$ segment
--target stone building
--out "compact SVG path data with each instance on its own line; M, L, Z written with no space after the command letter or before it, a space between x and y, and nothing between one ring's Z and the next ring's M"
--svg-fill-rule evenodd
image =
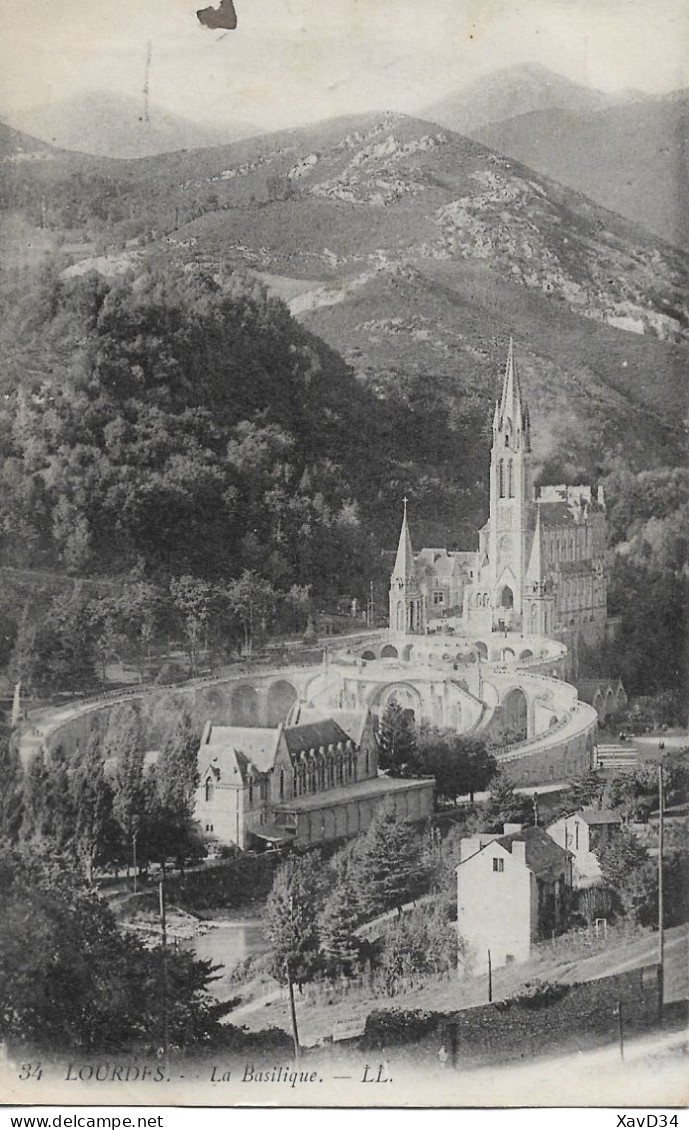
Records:
M599 852L619 834L622 822L619 814L609 810L586 808L581 811L560 818L548 826L548 834L559 844L573 853L573 886L578 887L585 887L602 882L602 875L599 859Z
M205 725L198 756L200 782L194 812L205 838L223 844L235 844L242 849L269 844L293 842L303 847L363 832L379 810L392 811L401 820L422 820L431 815L433 799L433 780L392 780L378 774L378 748L370 712L332 711L328 718L311 711L295 724L272 728Z
M528 961L533 943L565 929L569 911L572 881L571 852L557 844L543 828L506 824L502 836L488 834L462 839L460 846L460 862L456 868L458 905L457 918L458 933L466 948L464 962L466 970L475 975L487 971L489 957L492 968Z
M602 489L595 490L587 485L534 485L535 462L531 447L529 410L521 389L510 340L501 398L495 405L490 470L490 510L488 520L479 532L479 551L451 553L441 549L424 549L414 556L405 509L401 535L390 587L390 630L397 634L425 634L431 612L461 604L463 625L468 633L482 634L506 630L533 636L549 636L577 646L579 639L591 646L604 638L606 621L606 519Z

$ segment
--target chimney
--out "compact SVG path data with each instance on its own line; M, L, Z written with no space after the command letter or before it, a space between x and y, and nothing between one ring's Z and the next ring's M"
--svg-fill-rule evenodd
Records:
M504 823L504 829L503 834L508 835L523 832L523 824L519 823Z
M511 845L513 858L525 865L526 863L526 844L524 841L514 840Z

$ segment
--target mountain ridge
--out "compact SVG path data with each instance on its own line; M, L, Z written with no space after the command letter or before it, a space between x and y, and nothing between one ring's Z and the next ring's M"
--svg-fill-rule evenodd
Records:
M194 122L159 106L128 95L93 88L68 97L58 102L30 107L3 115L7 124L59 148L103 157L138 158L184 149L203 148L231 142L261 131L250 123L239 122L217 127Z

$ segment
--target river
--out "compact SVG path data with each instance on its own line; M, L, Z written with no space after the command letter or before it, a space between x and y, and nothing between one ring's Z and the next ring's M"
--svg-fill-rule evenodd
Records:
M231 982L230 975L233 967L248 957L266 952L267 946L261 921L256 918L242 921L232 922L215 921L209 931L195 936L189 944L197 958L211 961L215 964L224 966L218 973L218 980L212 982L209 988L213 995L220 1000L227 1000L239 994L241 987Z

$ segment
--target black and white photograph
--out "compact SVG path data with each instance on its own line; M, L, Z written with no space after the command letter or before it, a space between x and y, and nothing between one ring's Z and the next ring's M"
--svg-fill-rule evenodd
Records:
M449 1108L456 1111L640 1107L679 1130L689 1098L689 462L689 0L210 0L0 0L0 1077L0 1107L149 1108L136 1128L179 1108Z

